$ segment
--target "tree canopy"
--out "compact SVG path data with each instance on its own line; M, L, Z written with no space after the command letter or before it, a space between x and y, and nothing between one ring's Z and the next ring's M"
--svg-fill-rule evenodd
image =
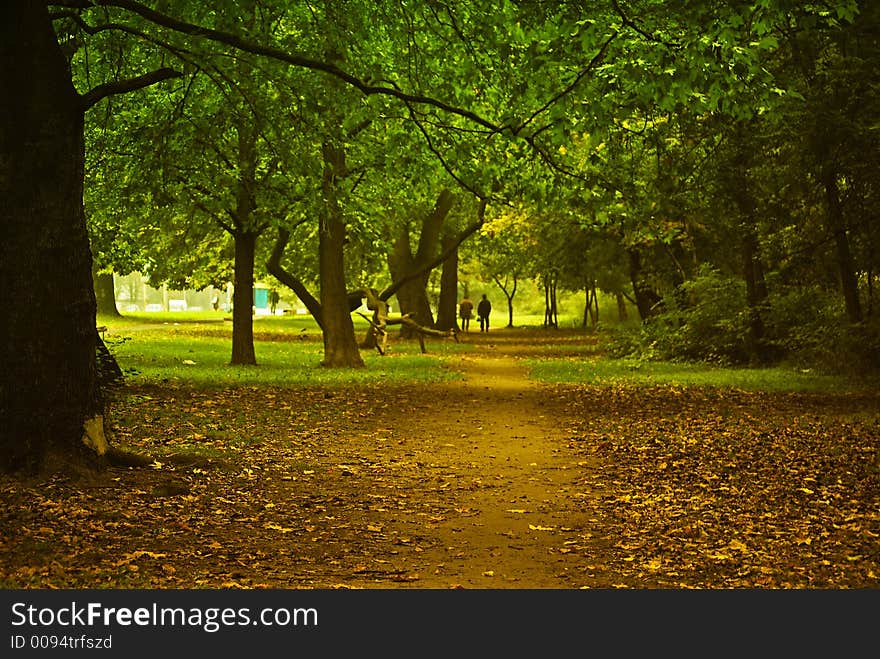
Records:
M48 317L19 307L4 322L4 359L12 380L32 382L21 396L3 384L4 465L41 464L52 452L105 454L94 355L95 298L91 277L94 270L145 271L156 281L196 286L235 280L233 363L255 363L250 319L254 271L285 273L323 328L325 367L362 367L350 314L366 290L394 296L425 326L435 322L424 292L430 275L490 218L517 229L481 242L489 276L540 277L548 293L548 322L552 323L557 286L632 298L644 323L643 342L672 356L693 351L674 340L678 329L709 315L698 341L716 341L719 326L728 329L726 358L756 362L799 350L818 358L831 310L839 345L876 347L877 210L878 8L857 0L664 3L657 0L539 3L402 3L326 0L293 5L275 0L205 3L121 0L32 1L4 6L0 70L10 108L0 142L6 240L2 274L9 300L37 300L55 309ZM48 419L38 412L71 389L78 394ZM705 296L741 287L744 295L714 306ZM446 290L440 322L447 324L456 292Z

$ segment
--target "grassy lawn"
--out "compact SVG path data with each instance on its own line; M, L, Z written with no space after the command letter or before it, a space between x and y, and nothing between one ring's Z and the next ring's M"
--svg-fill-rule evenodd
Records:
M564 359L534 359L527 362L533 378L551 382L594 384L633 384L645 386L666 385L728 388L749 391L822 393L850 393L877 390L878 381L858 381L847 378L779 367L767 368L733 368L702 364L692 364L661 362L648 362L624 359L588 358L582 360Z
M374 351L362 351L366 369L328 369L320 367L323 351L320 329L310 316L254 317L254 329L257 366L230 366L232 324L229 315L219 311L196 312L131 313L119 318L99 317L97 325L106 327L104 338L132 383L188 383L205 387L256 386L340 386L380 382L384 383L437 382L460 376L444 364L444 356L474 349L474 345L427 338L428 354L421 354L417 342L398 341L392 332L388 355L381 356ZM875 379L867 381L786 368L728 368L706 364L691 364L602 358L600 345L594 341L579 344L566 334L564 357L552 343L530 346L533 353L547 352L547 357L525 360L533 378L549 382L595 384L667 385L739 389L749 391L831 393L876 391L880 383ZM516 328L540 328L543 317L519 316L515 318ZM355 314L353 319L358 337L363 336L367 322ZM565 317L566 324L577 330L577 318Z
M391 342L389 353L383 356L374 351L362 351L366 369L327 369L319 366L324 352L320 331L311 317L259 317L254 319L256 366L230 366L232 325L221 312L127 314L121 318L99 317L97 325L106 327L104 338L131 383L187 383L205 387L264 386L341 386L376 382L387 383L432 382L459 377L444 365L442 355L469 348L449 341L427 340L428 354L422 355L416 342ZM366 322L357 317L355 324L359 337L363 335Z

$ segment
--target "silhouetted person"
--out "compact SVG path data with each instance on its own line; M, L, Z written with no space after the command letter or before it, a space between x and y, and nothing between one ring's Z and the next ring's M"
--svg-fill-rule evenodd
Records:
M469 298L465 297L461 302L459 306L459 314L461 321L462 331L469 332L469 324L472 317L474 306L473 302Z
M483 294L482 298L477 307L477 311L480 322L480 330L488 332L489 330L489 317L491 310L491 304L487 298L487 294Z

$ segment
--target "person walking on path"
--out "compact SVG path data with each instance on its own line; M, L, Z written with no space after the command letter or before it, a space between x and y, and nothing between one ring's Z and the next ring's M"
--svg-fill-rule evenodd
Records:
M477 309L480 322L480 330L487 332L489 331L489 317L491 310L491 304L486 294L483 294Z
M461 302L459 306L459 314L461 321L462 330L468 333L470 320L472 316L474 306L472 301L469 298L465 297Z

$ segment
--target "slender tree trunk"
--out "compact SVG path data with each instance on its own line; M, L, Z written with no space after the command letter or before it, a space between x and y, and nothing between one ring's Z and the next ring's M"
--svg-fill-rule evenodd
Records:
M72 462L96 464L106 450L96 377L96 305L92 282L92 263L82 199L84 171L83 111L43 2L8 2L0 4L0 85L3 113L0 130L0 222L3 233L0 261L0 355L0 467L9 470L61 469ZM84 432L97 424L100 437Z
M93 273L93 284L96 298L97 310L98 315L121 317L116 304L115 293L114 276L112 272L110 273Z
M829 166L823 174L823 184L826 192L828 225L834 236L839 274L848 320L853 323L859 323L863 318L857 280L843 214L838 185L833 171Z
M500 277L493 275L493 280L504 295L506 300L508 312L508 328L513 328L513 300L517 290L518 280L514 274L512 277L512 287L508 288L508 277L505 277L503 282Z
M233 319L232 354L231 365L256 365L256 361L253 334L254 274L254 266L257 235L252 232L240 230L234 234L235 255L234 260Z
M757 240L753 228L748 226L741 245L743 264L743 272L746 285L749 327L748 344L747 349L751 359L760 362L764 361L766 357L763 345L765 336L765 328L763 320L763 313L766 302L766 287L763 282L763 269L759 266Z
M585 329L588 325L589 319L591 316L591 304L590 291L588 286L584 288L585 296L584 310L582 320L582 327Z
M590 280L585 286L585 308L583 322L583 327L586 328L589 323L594 330L597 325L599 318L599 312L595 280Z
M364 365L355 336L346 284L344 261L345 225L338 199L337 181L346 171L343 146L325 144L323 148L324 170L322 178L322 188L324 199L319 230L319 267L321 287L320 296L324 345L324 358L321 365L329 367L360 367Z
M629 316L627 306L627 301L625 297L622 292L616 292L615 295L617 306L618 313L618 317L619 321L623 322L627 320Z
M557 274L549 274L544 276L545 304L545 309L544 326L549 327L558 328L558 318L556 294L557 282Z
M513 324L514 310L513 301L517 291L518 283L517 277L513 275L513 284L509 295L505 289L505 294L507 299L508 315L508 328L514 328L514 322Z
M459 329L457 316L458 298L458 253L457 249L443 262L440 281L440 292L438 304L437 320L434 327L441 330ZM444 252L456 241L456 237L451 235L445 235L442 241L442 248Z
M746 284L748 320L749 328L746 348L750 361L761 362L766 361L765 331L764 316L767 299L767 291L763 276L756 227L758 210L758 203L753 193L749 178L749 173L752 167L753 153L750 149L749 133L741 123L736 130L736 148L734 162L727 181L730 193L739 211L742 221L741 225L740 250L742 262L742 275Z
M237 144L237 172L236 205L233 216L234 228L233 235L235 247L233 305L233 331L231 365L256 365L256 361L253 332L254 279L255 252L259 231L254 228L253 214L256 209L256 146L257 134L255 125L240 121L236 128L238 137Z
M281 263L282 256L290 239L290 233L287 229L279 228L275 244L269 259L266 264L267 271L277 278L279 282L291 289L308 310L322 330L323 315L319 301L315 298L302 281L285 270Z

